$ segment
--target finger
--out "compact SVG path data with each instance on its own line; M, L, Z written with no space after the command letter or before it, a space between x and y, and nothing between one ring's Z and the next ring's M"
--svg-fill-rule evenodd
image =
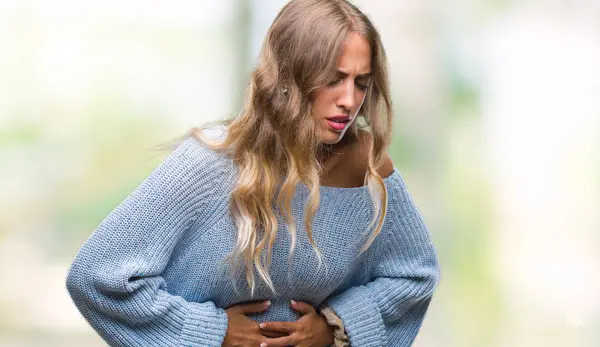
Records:
M286 336L289 335L283 332L273 331L261 330L261 334L265 337L270 338L277 338Z
M258 313L263 312L269 308L271 303L269 302L271 301L261 301L259 302L255 302L243 304L236 305L236 311L243 314Z
M297 339L293 336L289 335L291 336L287 336L279 338L272 339L268 339L260 344L260 347L279 347L292 346L296 346L298 343Z
M295 310L302 313L307 314L316 312L315 308L311 305L307 303L298 301L291 300L291 307Z
M263 322L265 323L260 323L259 326L262 331L273 331L282 332L288 334L290 334L296 330L296 324L292 322Z

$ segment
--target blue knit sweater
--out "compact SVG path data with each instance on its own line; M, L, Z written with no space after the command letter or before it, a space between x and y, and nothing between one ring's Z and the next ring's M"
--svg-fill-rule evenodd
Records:
M194 138L187 138L142 182L140 186L107 216L81 247L70 268L66 282L69 293L83 316L110 346L221 346L228 324L225 308L245 301L271 299L272 305L266 312L249 316L258 321L296 321L300 316L289 307L290 300L304 301L314 305L327 304L342 319L352 346L410 346L420 327L439 278L437 255L429 233L408 192L397 168L384 180L388 191L388 211L382 231L370 248L357 258L358 251L370 235L365 230L372 216L371 201L366 187L346 188L320 187L321 202L313 223L314 238L323 254L324 265L318 268L318 260L308 240L304 226L304 205L308 197L308 188L302 184L297 187L291 204L297 223L297 243L290 274L288 268L290 237L282 217L274 248L270 273L277 291L273 293L259 279L255 295L251 297L243 274L237 277L235 287L223 260L234 245L236 231L228 207L228 197L237 173L233 161L203 146Z

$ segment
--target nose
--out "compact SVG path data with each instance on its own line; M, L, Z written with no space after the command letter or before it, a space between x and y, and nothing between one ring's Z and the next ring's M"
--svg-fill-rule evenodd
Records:
M338 99L338 107L346 109L350 111L356 106L355 89L354 83L344 83L343 87L341 91L341 94Z

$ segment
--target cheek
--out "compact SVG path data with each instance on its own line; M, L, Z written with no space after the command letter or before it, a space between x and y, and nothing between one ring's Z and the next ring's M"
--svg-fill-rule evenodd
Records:
M313 105L314 111L317 116L321 116L326 110L322 101L323 100L317 100Z
M366 92L356 92L355 99L359 101L358 102L356 105L355 113L356 112L358 112L361 108L366 98Z

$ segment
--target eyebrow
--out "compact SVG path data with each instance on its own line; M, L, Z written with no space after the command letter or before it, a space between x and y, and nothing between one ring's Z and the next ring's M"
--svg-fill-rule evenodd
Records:
M356 78L368 78L372 76L373 74L372 72L368 72L368 73L357 75ZM348 74L342 71L338 70L337 70L336 73L342 76L347 78Z

